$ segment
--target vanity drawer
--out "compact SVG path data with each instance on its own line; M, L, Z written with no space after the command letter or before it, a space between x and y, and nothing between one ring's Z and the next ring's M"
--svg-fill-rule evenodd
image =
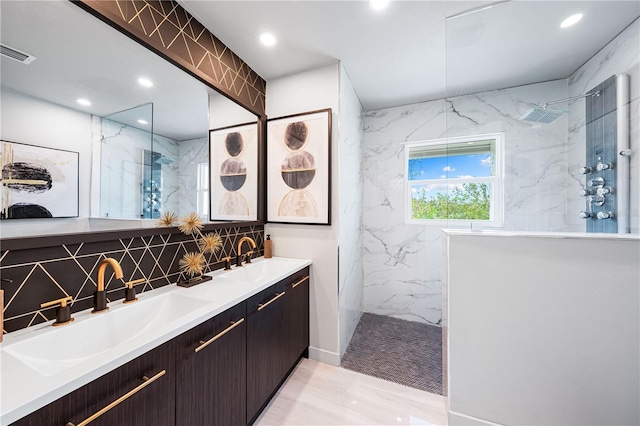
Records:
M12 424L18 426L58 426L62 425L77 426L88 424L92 426L135 425L162 426L175 424L174 365L173 342L167 342L90 383L19 420Z

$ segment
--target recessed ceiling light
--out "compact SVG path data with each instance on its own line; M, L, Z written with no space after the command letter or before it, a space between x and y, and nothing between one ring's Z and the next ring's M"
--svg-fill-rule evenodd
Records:
M259 41L264 45L268 47L276 46L277 42L276 36L269 32L263 32L259 34Z
M77 101L76 102L81 105L86 106L91 106L91 102L88 100L83 98L79 98L75 100Z
M146 78L142 77L137 80L139 84L145 87L151 87L154 85L153 82Z
M369 5L371 9L378 11L382 10L388 7L389 6L390 0L369 0Z
M582 19L583 15L584 14L578 13L580 14L575 14L565 19L561 24L561 28L566 28L571 26L575 24Z
M147 121L143 119L141 119L137 120L138 123L143 125L147 125L148 123Z

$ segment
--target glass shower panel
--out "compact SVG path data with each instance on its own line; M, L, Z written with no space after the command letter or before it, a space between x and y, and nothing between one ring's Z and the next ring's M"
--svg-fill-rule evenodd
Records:
M101 119L100 196L100 217L137 219L143 217L143 201L142 184L144 176L151 174L151 166L146 154L152 150L152 126L153 104L146 104L106 116Z

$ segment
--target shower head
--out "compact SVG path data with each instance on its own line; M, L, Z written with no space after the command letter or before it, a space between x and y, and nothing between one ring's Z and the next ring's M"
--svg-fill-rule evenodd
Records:
M541 107L535 107L531 109L522 116L521 115L520 120L549 124L569 112L566 110L550 110L546 108L550 105L571 101L587 97L595 97L600 96L600 91L595 91L595 92L564 99L548 102Z
M528 121L547 124L551 123L562 116L569 112L565 110L553 110L547 109L543 107L534 107L520 117L520 121Z
M165 165L169 165L173 163L174 161L174 160L166 156L162 155L158 157L153 161L157 164Z

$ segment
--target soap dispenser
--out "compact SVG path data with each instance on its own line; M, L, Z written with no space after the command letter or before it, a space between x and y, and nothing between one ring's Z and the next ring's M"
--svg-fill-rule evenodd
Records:
M272 241L270 238L270 234L267 234L266 239L264 243L264 258L267 259L272 258L273 254L272 245Z

